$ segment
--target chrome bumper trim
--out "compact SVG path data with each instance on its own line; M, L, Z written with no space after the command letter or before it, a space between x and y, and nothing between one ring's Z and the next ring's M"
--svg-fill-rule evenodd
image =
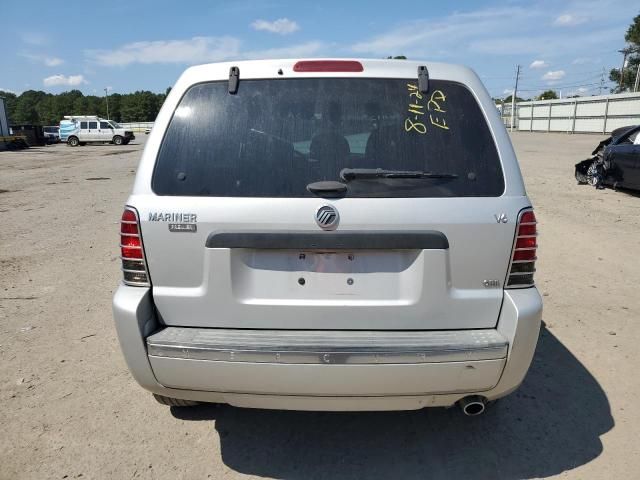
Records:
M168 358L233 362L299 364L406 364L487 360L506 358L509 342L496 330L432 331L354 331L258 330L214 329L168 327L147 338L148 355Z

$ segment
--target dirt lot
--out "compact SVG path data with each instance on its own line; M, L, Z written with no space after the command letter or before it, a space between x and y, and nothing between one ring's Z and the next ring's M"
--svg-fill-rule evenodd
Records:
M172 410L159 405L132 381L120 353L110 310L111 297L120 277L117 246L118 219L133 179L142 145L69 147L62 145L0 155L0 478L236 478L246 476L290 479L333 478L467 478L506 479L562 476L581 479L636 478L640 475L640 425L635 402L640 396L640 323L640 260L640 196L575 185L572 164L588 155L600 136L520 133L513 138L541 226L538 284L545 297L545 324L531 371L521 389L480 418L465 418L458 409L392 413L316 413L260 411L206 407Z

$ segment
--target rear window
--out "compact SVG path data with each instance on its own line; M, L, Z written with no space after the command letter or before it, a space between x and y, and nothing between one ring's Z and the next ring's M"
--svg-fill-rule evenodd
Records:
M175 110L161 145L152 180L152 188L157 195L243 197L311 197L306 185L314 182L339 179L342 169L379 169L444 174L444 178L372 178L368 176L349 178L346 197L427 197L500 196L504 189L503 174L495 145L483 114L471 92L461 84L431 79L428 94L418 92L416 79L306 79L241 80L237 94L229 94L227 81L197 84L188 90Z

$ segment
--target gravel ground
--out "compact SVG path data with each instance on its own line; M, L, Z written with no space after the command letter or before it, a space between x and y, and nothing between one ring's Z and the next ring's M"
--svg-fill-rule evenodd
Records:
M479 418L465 418L457 408L393 413L316 413L246 410L229 407L172 409L161 406L133 382L120 353L111 316L110 299L119 279L118 220L133 180L142 145L69 147L63 145L0 153L0 426L0 478L280 478L284 479L419 478L515 479L560 476L579 479L636 478L640 471L640 427L634 402L640 397L639 363L640 263L636 254L640 247L640 196L576 185L573 176L573 163L587 157L600 136L516 133L512 137L541 226L537 283L545 299L545 324L532 367L522 387Z

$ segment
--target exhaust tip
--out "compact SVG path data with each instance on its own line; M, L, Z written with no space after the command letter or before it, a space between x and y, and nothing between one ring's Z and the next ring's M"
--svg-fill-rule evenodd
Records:
M458 402L464 414L468 416L476 416L481 415L485 411L486 405L486 398L480 396L475 395L471 396L465 397Z

